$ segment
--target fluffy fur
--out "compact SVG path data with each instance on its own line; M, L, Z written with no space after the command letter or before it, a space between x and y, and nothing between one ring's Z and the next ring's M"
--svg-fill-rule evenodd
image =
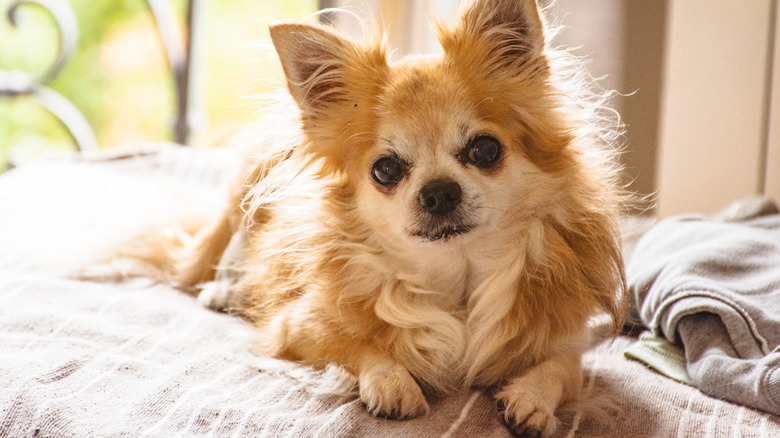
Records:
M581 354L588 342L587 321L605 311L620 327L624 309L624 275L616 224L619 201L611 140L600 116L600 102L588 100L567 55L549 49L543 16L533 0L475 0L465 7L454 29L438 28L444 55L434 58L409 58L390 66L381 43L361 45L327 28L303 24L272 25L271 34L297 107L297 130L288 138L272 142L253 154L223 218L201 230L178 254L173 276L180 285L200 290L200 299L209 305L241 312L256 325L267 354L324 368L334 362L358 378L361 399L373 415L397 418L417 417L428 412L426 397L470 386L497 386L495 397L512 432L549 435L556 429L555 408L577 396L581 386ZM399 166L379 172L401 170L400 179L384 185L376 176L377 162L385 156ZM475 140L487 137L488 151L474 151ZM489 145L501 148L493 155Z

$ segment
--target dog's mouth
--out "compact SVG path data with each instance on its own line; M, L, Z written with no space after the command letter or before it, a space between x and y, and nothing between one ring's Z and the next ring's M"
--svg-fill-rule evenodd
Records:
M473 227L472 225L460 224L461 225L451 224L445 225L430 229L413 230L412 235L418 237L430 242L447 242L457 237L468 233Z

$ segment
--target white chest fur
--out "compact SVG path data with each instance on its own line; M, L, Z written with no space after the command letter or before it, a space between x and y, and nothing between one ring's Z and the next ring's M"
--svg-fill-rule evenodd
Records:
M444 390L452 384L461 382L469 373L473 373L475 351L480 351L489 334L489 326L495 323L492 317L501 318L511 307L516 292L513 288L522 263L521 252L515 247L513 258L508 251L496 252L492 242L473 240L466 245L438 248L430 253L420 252L409 258L414 264L412 269L398 272L396 280L388 282L382 289L375 308L379 317L398 327L398 335L392 349L413 375L434 388ZM498 299L492 304L501 308L492 309L488 302L495 293ZM476 321L480 326L472 325Z

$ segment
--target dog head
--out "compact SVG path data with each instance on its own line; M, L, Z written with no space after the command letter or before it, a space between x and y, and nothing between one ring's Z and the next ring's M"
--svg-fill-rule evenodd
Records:
M290 91L301 110L305 137L304 152L321 162L325 173L342 175L356 193L357 213L385 242L410 246L451 244L468 241L491 230L502 230L555 204L566 182L558 173L570 165L573 127L563 114L556 89L551 86L543 21L534 0L476 0L465 8L457 25L452 30L439 26L439 39L444 50L443 56L410 58L389 66L381 43L362 46L326 28L301 24L281 24L271 27L271 37L280 57Z

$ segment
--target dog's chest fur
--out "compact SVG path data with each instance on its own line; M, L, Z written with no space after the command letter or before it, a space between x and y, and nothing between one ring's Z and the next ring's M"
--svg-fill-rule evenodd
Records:
M380 320L389 322L392 342L386 346L426 386L440 390L465 383L495 384L495 376L481 373L479 363L484 361L483 354L511 356L515 360L494 361L493 365L504 368L496 376L520 370L537 358L522 357L522 348L517 349L517 345L500 345L507 340L506 336L491 336L486 328L512 311L514 317L536 319L531 316L518 315L514 297L518 294L516 272L512 266L518 256L518 250L525 248L526 239L521 236L513 244L512 250L488 239L474 240L448 249L436 248L429 252L421 251L409 257L408 269L398 269L395 278L386 278L386 286L380 287L374 309ZM513 348L512 354L503 351L505 347ZM522 336L518 332L510 337ZM489 321L494 316L496 321Z

